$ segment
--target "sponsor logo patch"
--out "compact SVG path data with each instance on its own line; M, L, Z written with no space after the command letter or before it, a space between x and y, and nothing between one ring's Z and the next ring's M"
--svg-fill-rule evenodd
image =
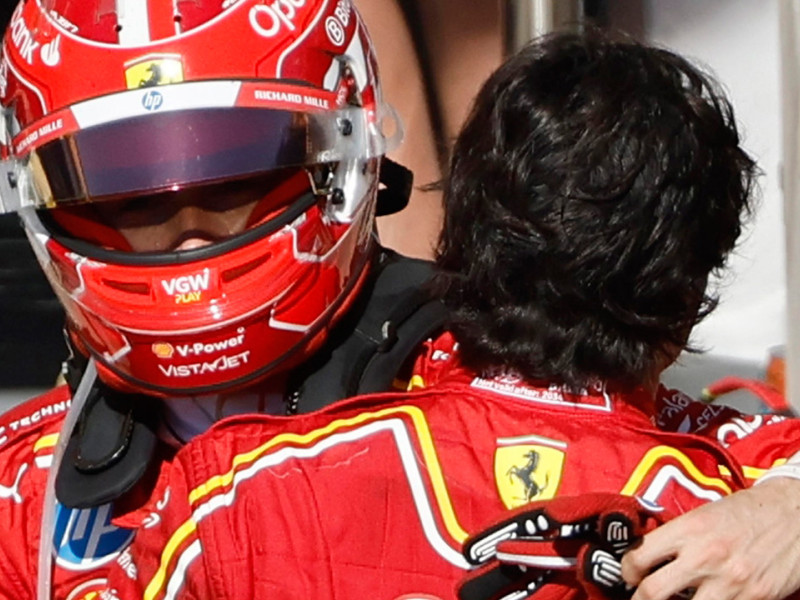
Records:
M34 39L34 34L28 27L24 19L23 14L24 4L20 3L14 12L9 27L10 38L13 44L17 49L20 55L28 64L32 65L34 60L34 53L41 44Z
M334 10L334 15L327 17L325 21L325 29L328 37L332 44L336 46L340 46L344 44L346 36L345 29L349 24L351 13L351 4L349 0L339 0Z
M541 388L528 386L521 377L514 374L504 374L491 378L485 378L477 377L471 382L471 386L477 388L520 399L539 403L564 406L609 412L611 408L611 401L602 383L598 383L590 389L581 389L574 391L570 391L559 385L551 385L546 388Z
M499 439L494 458L494 466L495 480L500 497L507 509L514 509L536 500L546 500L554 497L559 485L565 457L566 443L538 436L533 435L514 438Z
M171 364L165 366L160 364L158 366L159 370L167 377L183 378L195 375L205 375L205 374L237 369L247 364L249 359L250 351L247 350L237 354L221 356L213 360L194 363L177 365Z
M53 543L57 564L63 568L74 571L82 571L92 569L112 561L133 539L134 531L117 527L111 524L111 505L107 504L99 507L88 509L70 509L57 504L56 509Z
M305 0L274 0L270 3L259 4L250 8L249 17L250 25L257 34L264 37L274 37L284 28L290 31L295 31L296 27L295 22L297 15L297 9L305 6Z
M244 342L245 336L243 328L238 328L237 335L229 338L218 341L205 343L201 342L196 342L192 344L177 344L175 348L180 356L184 357L195 356L199 356L207 354L215 354L222 351L241 346Z
M0 426L0 447L7 442L10 434L16 433L35 426L43 420L64 412L70 407L70 400L63 400L35 409L29 414L23 416L18 419L8 422L4 425Z
M767 426L784 421L787 417L780 415L766 415L759 414L755 415L745 415L733 418L728 422L719 427L717 431L717 440L723 447L727 448L733 443L745 438L755 432L763 426Z
M341 46L344 42L345 38L345 33L339 21L334 16L329 16L325 22L325 28L329 38L332 43L337 46Z
M182 62L178 57L157 57L149 56L128 64L125 70L125 76L127 88L132 89L184 82L184 74Z
M205 268L200 272L181 276L170 279L160 279L160 287L168 298L172 298L175 304L188 304L202 300L203 293L211 288L212 283L211 278L211 269Z
M93 579L79 585L70 592L66 599L67 600L99 600L101 597L101 593L105 588L108 580L100 578L101 579Z
M162 106L163 102L163 95L155 90L150 90L142 96L141 104L144 108L149 111L156 111Z
M0 499L10 499L19 505L24 501L19 491L21 480L28 468L28 463L24 463L20 465L13 483L11 486L0 485Z
M152 344L151 349L153 353L156 357L164 359L168 359L172 357L174 353L174 348L171 343L163 342L157 342Z
M239 327L236 335L218 341L196 342L189 344L172 344L168 342L159 342L153 343L151 347L153 354L159 358L166 359L174 358L173 357L177 351L178 356L185 358L196 356L211 355L242 346L245 339L245 335L244 328Z
M47 43L42 46L40 55L43 63L50 67L54 67L58 65L61 59L60 48L61 35L59 33L53 40Z

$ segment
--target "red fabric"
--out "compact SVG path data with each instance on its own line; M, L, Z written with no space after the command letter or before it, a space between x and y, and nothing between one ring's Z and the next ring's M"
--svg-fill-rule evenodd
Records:
M69 391L65 385L0 415L0 530L4 536L0 546L0 600L35 600L38 575L38 555L43 503L47 478L57 437L70 403ZM157 526L160 517L155 511L166 495L165 488L172 469L171 449L163 447L152 467L159 474L154 485L144 485L144 480L113 507L105 506L69 514L64 512L56 524L55 550L59 557L55 564L53 579L53 600L93 600L105 588L108 571L113 564L119 571L131 573L133 567L126 550L136 528ZM173 481L172 496L178 493ZM114 599L111 592L107 600Z
M44 495L57 437L70 403L69 391L65 385L23 404L0 416L0 529L4 537L0 545L0 598L4 600L21 599L35 600L38 576L38 555ZM117 515L123 520L115 525L111 523L112 516L122 511L106 506L70 514L64 511L56 521L55 548L58 560L54 561L53 586L53 599L89 600L104 587L107 570L117 554L126 547L133 533L121 527L141 523L141 517L153 512L141 505L148 498L149 490L140 489L130 499L129 509L139 511ZM168 470L168 462L162 464L164 475ZM164 484L156 484L156 489L162 489Z
M169 492L152 527L141 529L131 550L136 573L113 568L110 587L121 598L163 599L168 587L179 598L267 598L273 599L340 598L454 598L456 584L467 572L460 548L468 534L505 515L515 503L593 492L636 494L676 514L747 485L737 453L759 459L752 467L765 467L800 448L799 421L767 422L727 449L715 439L724 423L706 420L703 430L711 436L695 435L688 425L685 434L658 430L652 423L673 393L663 389L655 399L642 392L622 396L604 389L568 394L553 386L528 386L511 376L484 380L460 369L453 354L432 343L427 356L438 384L420 392L351 399L316 413L288 418L262 416L240 417L224 421L180 451L171 474ZM585 593L572 577L558 590L578 599ZM766 443L776 429L782 429L783 448ZM687 401L684 412L695 408Z
M210 587L221 599L232 595L329 598L335 588L341 597L395 598L397 590L432 590L447 599L465 570L446 561L424 536L394 432L405 432L427 498L434 498L434 470L421 446L419 423L426 425L452 511L450 517L434 502L430 518L444 546L459 555L461 539L446 524L455 521L465 533L474 533L506 512L495 479L494 455L516 445L543 445L529 436L567 443L562 471L545 482L544 460L535 476L547 494L568 495L588 490L618 492L638 465L649 463L636 492L652 484L657 473L672 474L665 492L673 498L669 509L681 513L701 502L673 477L680 472L691 482L698 473L736 489L746 485L740 467L750 476L800 449L797 421L775 416L743 416L735 411L694 403L681 393L662 390L655 400L643 394L606 399L602 394L562 395L550 389L525 387L511 379L481 381L459 369L448 337L430 343L416 370L435 388L413 394L386 395L351 400L319 413L298 417L253 417L225 422L182 452L178 464L161 463L162 478L147 503L114 510L114 525L133 528L141 522L133 565L129 552L116 553L128 537L103 520L112 515L96 509L76 515L58 542L59 549L83 550L90 555L81 565L60 560L54 575L56 599L87 600L103 586L110 568L114 570L112 589L125 599L151 579L160 562L166 540L209 498L232 503L198 519L199 527L164 562L165 581L174 575L177 558L196 540L202 552L190 563L179 598L201 597ZM0 546L0 599L35 599L42 504L50 456L70 398L64 386L0 416L0 528L5 537ZM317 434L316 438L280 437L264 454L265 460L285 457L279 465L246 472L253 463L242 454L282 433ZM235 456L246 458L235 470L244 481L212 480L219 485L189 504L188 491L228 470ZM345 443L334 435L355 435L370 426L379 429L371 436ZM666 428L690 433L658 432L650 423L657 418ZM503 469L498 478L519 485L520 478ZM291 457L291 453L315 447L318 456ZM681 448L681 455L652 451L660 446ZM363 419L363 423L343 426L339 418ZM706 481L697 488L712 493L717 489ZM720 475L717 463L726 467L733 475ZM147 490L137 490L137 497L147 498ZM318 445L338 441L326 450ZM688 463L697 471L686 474Z

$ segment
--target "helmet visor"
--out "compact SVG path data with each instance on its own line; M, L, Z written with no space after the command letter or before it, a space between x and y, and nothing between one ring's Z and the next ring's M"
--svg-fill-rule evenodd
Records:
M181 188L188 185L234 179L282 168L376 156L385 153L384 141L365 117L364 109L353 108L317 113L246 107L227 107L173 111L131 117L76 130L35 148L20 162L23 181L21 204L40 208L87 201L95 201Z

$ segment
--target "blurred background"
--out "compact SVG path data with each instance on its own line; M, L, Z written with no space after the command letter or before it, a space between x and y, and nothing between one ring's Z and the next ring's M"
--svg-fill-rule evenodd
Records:
M481 83L500 62L503 54L538 32L589 23L629 33L634 37L673 49L714 73L730 94L747 148L762 168L759 206L723 280L714 282L723 295L720 306L696 331L692 340L707 353L686 356L666 374L666 382L696 396L705 384L729 374L762 378L771 353L782 353L787 341L787 291L797 278L786 275L797 261L787 261L787 229L784 211L792 207L785 199L794 196L793 170L781 167L795 163L796 77L800 65L795 56L793 0L493 0L354 0L367 23L377 49L386 99L397 108L406 127L405 141L393 157L414 170L416 188L408 209L378 222L383 243L413 256L431 257L441 218L440 193L424 187L439 180L453 139ZM0 410L53 385L66 354L62 333L63 316L33 257L15 215L0 215ZM2 0L0 20L4 28L16 3ZM781 172L788 183L785 195L781 187ZM741 400L745 408L758 408L748 399Z
M60 371L60 366L67 354L63 334L63 313L36 261L15 214L0 214L0 411L5 410L15 403L26 399L53 385ZM9 21L16 3L9 0L0 0L0 22L3 31Z

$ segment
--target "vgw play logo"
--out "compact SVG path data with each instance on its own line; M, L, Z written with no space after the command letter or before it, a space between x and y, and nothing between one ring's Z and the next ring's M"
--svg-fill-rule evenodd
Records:
M199 301L202 297L202 292L209 290L211 283L210 277L211 273L209 269L205 268L202 272L198 273L181 276L167 280L160 280L161 286L168 297L173 297L176 304L189 303Z

